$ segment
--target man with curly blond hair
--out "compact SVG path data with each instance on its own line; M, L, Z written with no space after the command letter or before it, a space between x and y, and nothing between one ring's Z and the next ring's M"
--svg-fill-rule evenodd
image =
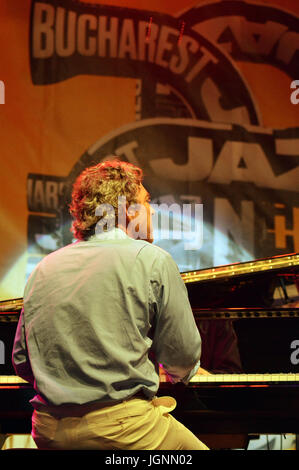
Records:
M134 209L139 203L141 209L149 202L150 198L149 194L142 185L143 173L141 169L127 162L121 162L116 159L115 160L102 163L84 170L78 178L74 185L72 195L72 202L70 206L70 211L74 219L73 226L73 233L78 240L86 240L95 233L97 227L99 227L99 215L97 215L97 209L103 207L103 212L108 209L104 218L107 224L103 224L103 231L107 231L110 224L114 226L121 227L124 231L128 231L128 219L131 219L128 213L129 208ZM146 215L148 219L147 230L142 238L152 242L152 230L150 227L150 214L147 212ZM125 207L123 207L120 198L125 198ZM133 233L130 235L136 238ZM147 211L150 206L146 206Z
M173 382L188 382L200 367L201 339L196 326L185 287L176 264L167 252L152 244L152 211L148 193L142 184L143 174L141 169L131 164L114 159L85 169L77 179L73 187L70 211L74 219L72 229L77 241L45 257L30 276L24 291L24 304L16 334L13 352L13 360L16 373L34 385L37 394L31 401L34 408L32 419L32 435L38 447L44 449L107 449L144 450L206 449L208 448L170 414L176 404L172 397L155 397L159 386L158 364L161 364Z

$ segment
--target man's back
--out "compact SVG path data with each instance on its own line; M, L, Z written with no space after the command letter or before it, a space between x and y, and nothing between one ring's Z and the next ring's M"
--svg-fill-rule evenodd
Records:
M176 265L168 253L152 245L153 235L151 219L154 212L150 204L150 195L142 184L143 174L141 169L129 163L113 159L83 170L73 185L70 212L73 218L72 231L78 241L46 257L31 275L25 288L24 305L17 327L12 356L16 374L33 384L37 394L31 402L35 409L32 416L32 435L38 447L44 449L197 449L207 448L193 434L166 412L174 409L176 400L165 398L160 404L153 398L159 387L159 376L155 369L156 363L161 363L173 381L187 381L198 370L201 347L201 339L194 320L186 289Z
M153 362L147 357L152 344L152 335L159 316L169 299L164 298L168 295L170 279L169 269L176 269L169 255L161 249L144 241L131 239L119 228L109 233L87 241L74 243L51 254L42 261L30 278L26 287L24 299L24 319L31 366L38 390L51 404L58 405L69 403L81 404L96 401L113 401L122 400L141 391L150 399L157 391L159 380ZM156 350L162 349L157 338ZM199 355L199 351L191 351L192 355ZM164 335L167 344L167 331ZM182 304L187 303L184 297Z

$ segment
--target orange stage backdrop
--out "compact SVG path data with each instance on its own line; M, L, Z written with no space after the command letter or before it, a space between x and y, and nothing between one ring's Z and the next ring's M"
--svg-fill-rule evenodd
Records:
M202 247L186 250L181 240L157 238L156 243L171 252L182 271L299 251L298 163L299 159L299 6L297 0L219 1L158 0L96 1L52 0L2 0L0 6L0 40L1 208L0 299L22 297L26 278L42 257L71 241L67 209L72 181L83 168L114 154L142 166L146 173L145 184L156 204L203 204L204 230Z

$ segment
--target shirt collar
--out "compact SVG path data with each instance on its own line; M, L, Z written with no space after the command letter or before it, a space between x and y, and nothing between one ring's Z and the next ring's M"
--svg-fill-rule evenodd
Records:
M112 229L111 230L102 232L103 233L98 233L90 237L89 240L107 240L124 239L128 238L128 235L121 229L117 227L116 227Z

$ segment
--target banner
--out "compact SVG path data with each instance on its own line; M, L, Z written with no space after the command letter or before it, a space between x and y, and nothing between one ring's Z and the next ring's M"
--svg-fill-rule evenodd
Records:
M203 238L200 246L192 245L188 249L174 228L178 212L171 211L168 235L156 226L154 243L171 252L181 271L186 271L299 251L299 205L298 201L299 161L299 7L295 1L202 1L194 3L186 0L155 2L143 1L141 10L138 1L79 2L74 0L22 1L11 2L5 0L0 7L1 94L0 103L2 154L1 206L2 210L1 299L22 296L27 277L39 261L48 253L72 242L68 209L72 184L83 169L116 155L141 167L145 174L144 184L160 214L166 207L203 204ZM181 223L194 225L194 216L189 214Z

